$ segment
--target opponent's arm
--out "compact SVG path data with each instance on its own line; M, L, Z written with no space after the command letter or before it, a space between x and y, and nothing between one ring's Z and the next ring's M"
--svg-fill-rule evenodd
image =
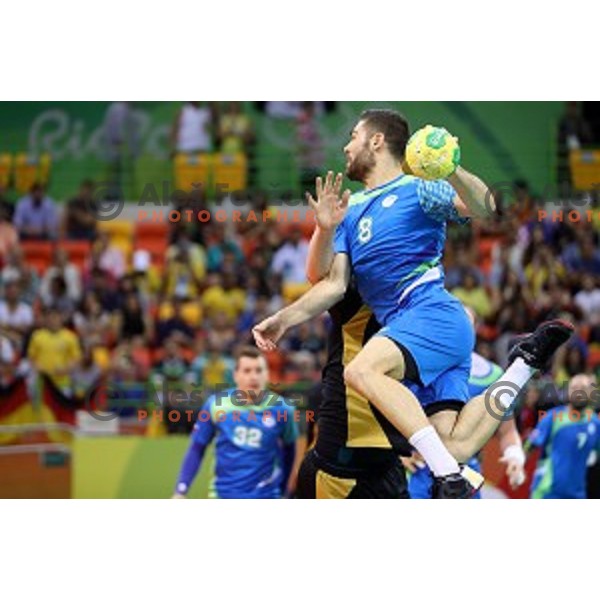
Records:
M506 472L511 486L514 490L525 482L525 477L524 466L526 461L526 457L514 418L510 418L499 426L498 432L500 447L503 454L499 461L506 465Z
M350 268L348 256L344 253L337 253L334 258L331 269L327 276L316 284L295 302L255 326L252 330L256 344L263 351L275 350L276 344L288 329L305 322L325 311L343 298L350 276Z
M457 209L461 216L485 218L492 216L496 213L496 202L492 191L481 179L460 166L458 166L453 174L449 176L447 180L456 191L457 197L454 202Z

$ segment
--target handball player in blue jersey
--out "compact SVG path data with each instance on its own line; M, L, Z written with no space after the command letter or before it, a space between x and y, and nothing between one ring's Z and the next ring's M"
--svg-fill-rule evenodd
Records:
M402 433L424 458L434 474L434 498L458 498L471 496L482 483L482 478L460 465L439 436L470 435L472 428L483 422L482 437L486 442L499 424L497 417L488 413L483 398L466 406L461 412L445 411L437 414L435 428L430 423L417 398L403 382L412 381L424 387L432 386L437 398L451 399L464 404L469 397L467 384L474 341L473 329L460 303L445 290L442 258L448 221L462 221L467 217L485 217L494 211L494 196L480 179L460 167L446 181L426 181L405 173L404 155L409 133L408 123L400 114L389 110L373 110L363 113L344 149L348 178L363 183L365 190L351 196L348 191L341 194L341 178L328 175L324 186L317 187L317 222L329 244L329 273L296 302L256 326L253 331L257 345L263 350L271 350L287 329L312 318L343 298L352 273L361 296L383 327L345 368L344 379L349 386L365 397ZM566 324L552 322L522 342L530 351L509 367L503 379L518 388L526 383L537 368L532 362L543 363L573 332ZM497 400L507 411L515 399L499 394Z
M587 499L587 470L590 459L600 451L600 421L591 406L598 395L597 387L592 376L582 374L574 377L569 384L567 405L552 409L539 422L526 443L526 447L528 451L535 447L541 448L542 452L532 482L530 497L536 499Z
M207 446L215 439L215 472L210 496L224 499L239 498L256 498L261 499L280 498L293 492L303 446L298 440L297 413L283 398L267 390L268 370L265 358L256 348L242 348L237 354L234 375L236 387L211 396L204 405L191 435L191 443L184 459L175 489L174 498L185 497L200 467Z

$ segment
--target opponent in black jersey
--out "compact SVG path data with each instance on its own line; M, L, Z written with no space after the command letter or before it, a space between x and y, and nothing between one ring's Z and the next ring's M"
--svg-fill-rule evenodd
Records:
M299 498L408 498L404 469L398 457L411 454L411 448L406 440L367 399L345 385L343 375L344 368L374 333L378 331L379 325L353 286L349 286L344 299L330 309L332 324L328 342L328 360L323 372L322 382L311 393L313 410L318 409L318 432L315 444L306 457L300 469L297 491ZM313 406L320 400L319 406Z

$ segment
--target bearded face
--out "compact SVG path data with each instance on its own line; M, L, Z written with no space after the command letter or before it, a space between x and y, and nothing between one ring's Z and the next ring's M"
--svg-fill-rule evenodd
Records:
M354 150L350 148L351 144L346 148L346 156L347 160L346 167L346 176L352 181L361 182L365 183L366 179L375 166L376 162L375 156L375 152L370 149L368 141L364 141L358 149Z

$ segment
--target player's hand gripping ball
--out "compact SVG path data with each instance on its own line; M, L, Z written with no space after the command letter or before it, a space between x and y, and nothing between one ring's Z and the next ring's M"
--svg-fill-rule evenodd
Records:
M460 148L457 138L453 136L444 128L428 125L413 134L407 143L406 152L406 160L412 173L418 177L428 180L444 179L452 175L460 163Z

